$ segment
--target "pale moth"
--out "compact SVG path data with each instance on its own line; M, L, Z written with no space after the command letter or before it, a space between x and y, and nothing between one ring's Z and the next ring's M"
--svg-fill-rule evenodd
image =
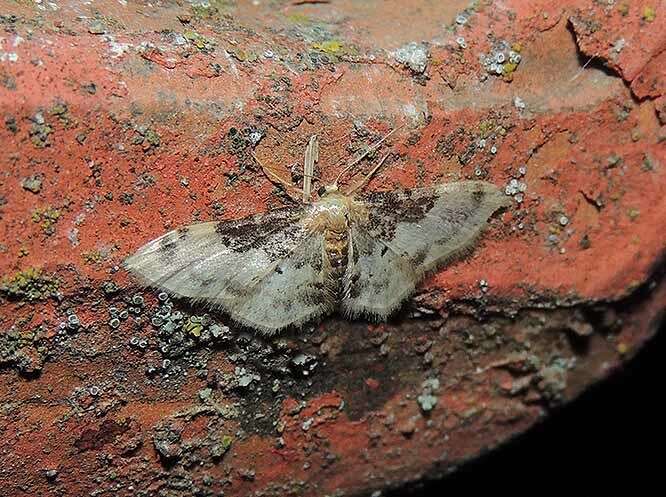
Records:
M305 153L303 189L299 189L270 166L260 164L267 176L282 187L294 199L298 196L299 206L282 208L237 220L205 222L173 230L146 244L124 262L125 267L147 285L227 313L235 321L269 335L289 326L298 326L338 310L350 318L362 316L377 320L385 319L411 294L424 276L471 247L493 213L507 203L506 198L496 186L482 181L465 181L399 191L372 192L361 196L356 195L389 155L384 156L366 177L343 190L338 187L339 178L389 137L390 133L345 167L332 184L319 190L319 199L313 200L311 193L314 165L318 160L318 144L316 136L311 137Z

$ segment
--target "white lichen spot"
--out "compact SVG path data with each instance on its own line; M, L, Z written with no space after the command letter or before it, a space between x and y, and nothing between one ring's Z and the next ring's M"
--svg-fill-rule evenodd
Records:
M499 76L512 73L520 63L522 58L519 52L519 48L516 45L514 50L507 40L500 40L494 44L490 52L479 55L479 63L483 66L487 73Z
M18 61L18 54L15 52L8 52L0 51L0 62L10 62L14 63Z
M415 73L423 73L425 70L427 65L429 53L428 52L428 48L422 43L411 42L395 50L392 55L397 62L407 67Z
M617 54L618 54L623 50L626 45L626 42L624 38L618 38L613 44L612 50Z
M425 413L431 411L436 406L438 399L435 393L440 388L440 381L436 378L427 378L422 384L422 392L416 399L421 409Z
M128 51L134 47L131 44L118 42L115 39L113 35L104 34L102 39L108 43L110 53L112 57L117 58L122 56Z
M403 111L406 117L410 118L413 121L418 121L419 117L419 113L415 105L411 103L406 103L408 104L403 105Z
M512 196L514 200L518 203L522 203L524 199L524 195L523 195L527 188L527 183L522 182L515 178L512 178L506 186L504 191L507 196Z

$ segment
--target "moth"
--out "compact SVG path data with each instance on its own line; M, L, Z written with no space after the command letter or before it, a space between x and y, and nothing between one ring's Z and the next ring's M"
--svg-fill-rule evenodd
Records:
M348 318L364 317L381 321L393 313L414 290L420 280L472 246L494 212L507 204L506 196L494 185L481 181L464 181L413 189L357 194L389 156L384 156L365 177L343 189L338 186L341 177L389 137L389 133L348 165L331 184L319 190L318 198L313 200L312 185L314 166L318 159L318 142L316 136L311 137L305 151L303 189L299 188L280 174L276 168L264 165L255 157L269 179L282 186L299 205L276 209L241 219L199 223L173 230L146 244L124 262L125 268L145 284L227 314L235 321L269 335L288 327L301 325L339 310Z

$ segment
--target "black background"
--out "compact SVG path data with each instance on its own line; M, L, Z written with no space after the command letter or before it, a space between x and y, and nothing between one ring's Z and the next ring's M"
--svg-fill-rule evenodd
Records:
M571 403L553 412L551 416L531 430L479 459L464 466L457 472L443 480L427 482L385 493L383 497L430 497L446 495L467 495L481 489L517 495L540 495L547 491L556 490L564 495L575 494L584 489L610 489L609 495L618 495L621 488L631 488L629 495L663 495L666 472L666 327L663 322L661 329L626 366L606 380L594 386Z

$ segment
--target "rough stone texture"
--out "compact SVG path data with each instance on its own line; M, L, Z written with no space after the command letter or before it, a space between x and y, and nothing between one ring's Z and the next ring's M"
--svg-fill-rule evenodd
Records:
M525 429L629 359L658 326L665 308L663 223L666 218L665 85L666 10L662 1L467 2L399 1L117 2L4 2L1 9L0 66L0 367L0 488L12 495L359 495L442 474ZM300 160L310 133L320 134L320 177L330 180L353 153L397 126L404 126L391 140L392 162L369 185L374 191L479 177L508 188L515 205L497 217L473 253L428 279L398 317L380 325L334 319L268 341L239 329L222 315L200 316L204 311L178 301L166 306L154 292L135 288L119 266L124 257L165 230L200 220L241 217L285 204L285 197L260 173L250 153L287 168ZM490 74L480 57L512 49L521 61ZM417 46L417 64L402 64L394 54Z

